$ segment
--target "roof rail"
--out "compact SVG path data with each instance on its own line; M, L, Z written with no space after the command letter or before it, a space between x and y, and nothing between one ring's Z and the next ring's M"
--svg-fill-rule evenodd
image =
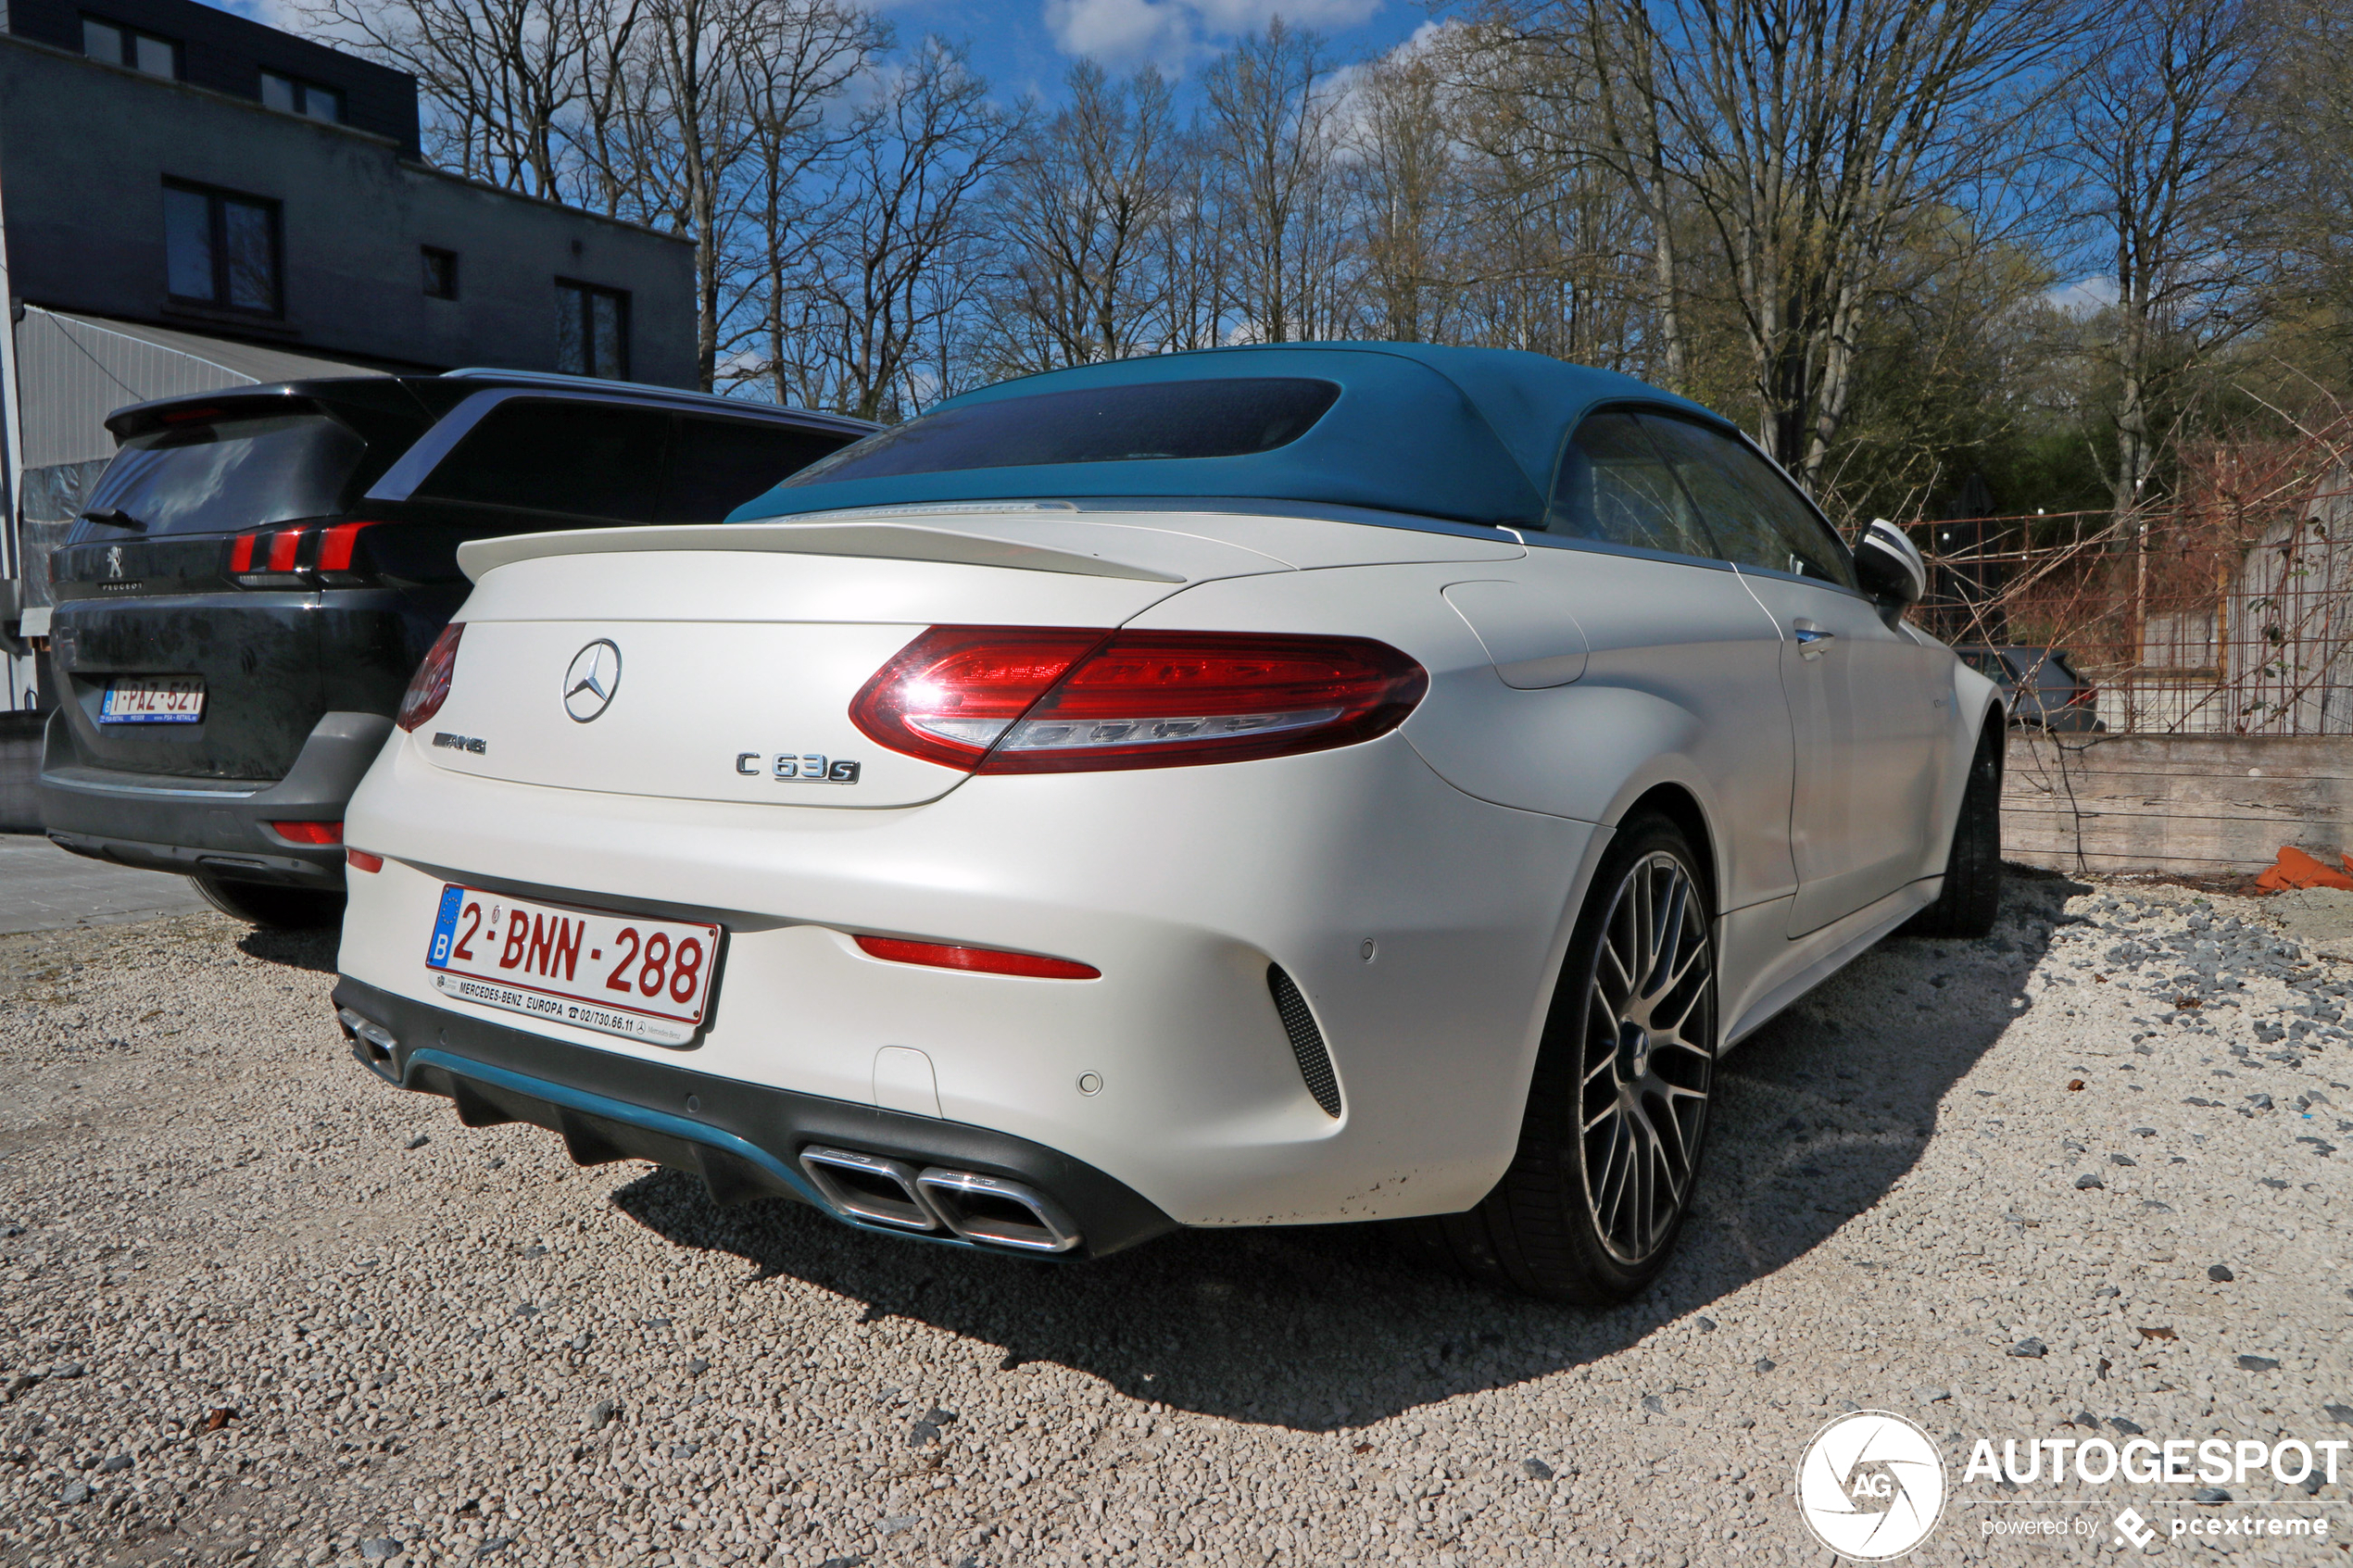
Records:
M524 384L537 384L586 391L620 392L724 408L734 413L758 415L787 415L825 422L846 431L869 432L882 428L876 423L847 416L672 387L560 372L510 370L492 367L464 367L441 372L442 379L467 379Z

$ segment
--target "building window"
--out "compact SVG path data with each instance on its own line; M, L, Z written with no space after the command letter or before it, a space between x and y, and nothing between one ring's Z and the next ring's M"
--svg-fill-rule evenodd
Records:
M629 296L626 293L559 279L556 284L558 310L558 369L564 372L613 380L625 379L628 373L627 352Z
M423 294L429 297L455 300L459 293L457 252L423 245L421 249Z
M174 300L262 315L280 315L282 308L280 207L275 202L176 182L165 185L164 197L168 293Z
M261 97L265 106L285 112L341 124L345 119L345 99L341 91L308 82L265 69L261 74Z
M181 78L180 45L174 41L84 16L82 19L83 48L86 57L135 69L145 73L172 80Z

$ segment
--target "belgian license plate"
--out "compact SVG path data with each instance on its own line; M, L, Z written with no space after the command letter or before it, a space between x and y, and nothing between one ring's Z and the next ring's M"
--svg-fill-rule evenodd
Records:
M446 884L425 960L434 985L446 996L608 1034L667 1045L686 1045L702 1024L718 958L720 927L541 903Z
M205 701L205 684L201 676L189 675L117 677L111 680L102 698L99 719L104 723L193 723L201 721Z

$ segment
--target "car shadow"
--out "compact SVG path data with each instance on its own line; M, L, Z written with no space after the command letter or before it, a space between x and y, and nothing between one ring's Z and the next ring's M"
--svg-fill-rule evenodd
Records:
M330 974L335 973L340 936L339 928L302 930L254 927L236 942L239 951L266 962Z
M1709 1305L1830 1241L1844 1223L1874 1205L1908 1172L1934 1133L1942 1100L2016 1015L2061 904L2082 884L2021 870L2010 877L1995 935L1982 941L1893 939L1867 954L1724 1060L1701 1197L1669 1268L1641 1298L1604 1311L1560 1307L1465 1283L1412 1263L1377 1224L1181 1232L1111 1258L1074 1265L1018 1260L853 1232L804 1207L781 1201L717 1208L696 1178L662 1170L626 1184L611 1199L620 1210L678 1246L738 1255L767 1277L792 1277L869 1304L866 1318L910 1317L1000 1352L1007 1371L1024 1362L1055 1363L1101 1379L1131 1397L1232 1419L1319 1432L1359 1425L1457 1395L1501 1387L1594 1361Z

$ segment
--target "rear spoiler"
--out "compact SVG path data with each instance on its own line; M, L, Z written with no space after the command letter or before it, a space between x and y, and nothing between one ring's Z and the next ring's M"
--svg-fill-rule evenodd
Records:
M839 520L623 527L508 536L467 542L458 551L458 565L474 582L498 568L532 559L588 554L708 551L839 556L938 562L1176 584L1215 578L1294 570L1288 562L1256 550L1170 527L1124 524L1094 517L1078 521L1068 508L1012 505L961 509L955 523L849 514Z

